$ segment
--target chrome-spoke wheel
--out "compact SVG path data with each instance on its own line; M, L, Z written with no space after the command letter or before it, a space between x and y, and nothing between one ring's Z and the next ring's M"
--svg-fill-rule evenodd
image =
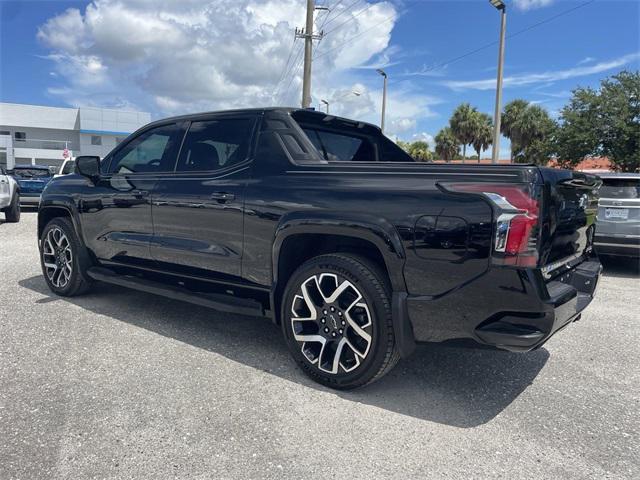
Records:
M350 372L357 368L367 356L371 347L373 322L369 307L361 292L348 280L333 273L322 273L311 276L303 282L294 296L290 310L291 315L290 320L294 338L299 345L302 353L309 362L325 373L336 374L343 372Z
M70 241L61 228L55 227L48 231L43 241L42 248L43 262L47 277L53 286L60 288L64 288L68 285L72 275L73 269L73 255Z

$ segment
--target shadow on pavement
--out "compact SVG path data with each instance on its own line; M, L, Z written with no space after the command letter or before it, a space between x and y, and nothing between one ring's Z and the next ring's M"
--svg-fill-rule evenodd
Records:
M603 266L603 275L609 277L636 279L640 278L640 258L628 257L606 256L601 256L600 259Z
M490 421L516 399L534 380L549 358L549 353L544 349L524 354L486 350L464 349L432 345L420 346L410 358L403 361L388 375L373 385L354 391L346 392L332 391L313 382L297 369L287 351L279 328L266 319L224 314L196 306L106 284L98 284L94 292L80 297L70 298L57 297L50 292L40 275L19 281L21 286L46 296L36 303L47 303L56 301L69 302L88 310L221 355L229 359L313 389L332 392L344 399L370 405L417 418L463 428L475 427Z

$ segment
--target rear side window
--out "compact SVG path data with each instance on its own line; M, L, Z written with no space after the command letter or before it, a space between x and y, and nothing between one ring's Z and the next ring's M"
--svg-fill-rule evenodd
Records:
M214 171L229 167L244 161L248 158L250 144L254 122L254 118L222 118L213 120L195 121L191 123L182 147L176 170L183 172Z
M110 172L115 174L173 172L176 157L183 131L177 124L169 124L150 129L133 138L120 150L115 153L111 161Z
M603 184L599 191L599 197L604 198L635 199L640 197L640 179L615 179L610 178L606 179L603 179Z
M309 139L323 158L328 161L360 161L371 162L376 161L376 152L372 143L368 138L337 133L323 130L308 128L302 128Z

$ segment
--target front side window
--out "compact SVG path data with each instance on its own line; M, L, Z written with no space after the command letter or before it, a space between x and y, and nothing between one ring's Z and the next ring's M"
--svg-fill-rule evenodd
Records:
M175 159L181 138L182 129L176 124L168 124L147 130L131 140L121 149L117 151L111 159L110 172L115 174L148 173L169 172L174 170Z
M177 165L176 171L186 172L215 171L237 164L247 159L254 122L254 118L223 118L221 119L192 122L185 138Z

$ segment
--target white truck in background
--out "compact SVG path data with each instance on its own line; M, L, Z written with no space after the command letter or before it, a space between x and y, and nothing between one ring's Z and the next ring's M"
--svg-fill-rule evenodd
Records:
M19 187L17 181L11 176L7 174L5 168L0 166L0 211L4 212L6 221L12 223L18 222L20 218L20 210Z

